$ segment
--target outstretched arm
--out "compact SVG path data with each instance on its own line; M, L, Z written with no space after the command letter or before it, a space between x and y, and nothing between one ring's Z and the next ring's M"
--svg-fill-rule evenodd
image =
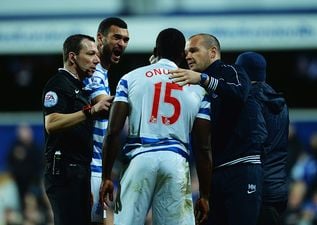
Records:
M193 146L193 150L195 157L196 170L197 172L199 183L200 198L198 200L195 205L195 215L197 224L201 224L206 221L208 216L209 210L209 196L211 180L212 168L211 146L210 139L211 133L210 124L210 120L201 119L197 118L194 123L192 134Z
M123 102L114 102L111 108L110 113L107 134L104 140L102 154L103 152L102 167L103 165L102 178L102 182L100 188L100 201L102 205L108 205L107 200L107 194L110 201L113 201L113 192L114 186L111 177L112 168L116 158L117 154L120 149L120 133L124 126L126 118L127 118L129 109L127 103Z
M251 83L246 72L239 67L231 65L224 65L222 69L216 77L215 74L209 74L197 72L191 70L178 68L178 69L169 71L170 75L170 79L175 83L177 83L182 86L188 84L198 84L205 88L208 93L214 93L221 96L222 98L226 98L238 103L243 103L246 101L249 91L251 87Z

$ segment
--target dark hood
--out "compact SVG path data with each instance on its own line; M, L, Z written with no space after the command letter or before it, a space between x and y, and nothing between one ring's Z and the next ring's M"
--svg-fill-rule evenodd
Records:
M254 91L258 92L256 94L257 98L258 98L267 105L268 108L272 113L277 114L281 112L286 104L286 102L282 94L280 93L275 92L273 88L269 85L264 82L258 82L252 85L254 86L253 91Z

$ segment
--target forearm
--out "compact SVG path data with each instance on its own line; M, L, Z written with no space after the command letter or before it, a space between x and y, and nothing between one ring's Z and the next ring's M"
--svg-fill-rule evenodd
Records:
M105 141L103 147L103 155L102 164L103 166L102 179L111 179L111 175L113 166L118 152L120 149L120 138L118 134L113 135L109 134L108 134L105 139Z
M67 114L55 113L50 114L45 116L45 128L46 130L49 134L65 130L66 129L72 127L85 120L86 118L86 116L82 110L81 110L74 113Z
M210 151L200 151L200 153L198 154L196 154L196 161L197 161L196 165L196 169L199 182L199 187L200 197L207 199L209 198L210 187L211 183L212 167L211 155Z
M251 85L251 84L248 79L244 75L244 74L237 73L229 74L224 74L222 79L215 78L212 74L208 74L202 73L200 75L200 85L205 88L208 93L214 93L219 95L223 98L227 98L238 102L245 102L247 98Z
M198 176L200 193L201 197L208 199L210 189L212 169L211 143L210 142L211 138L210 121L202 119L196 119L194 123L192 135L193 150L195 157L195 162L197 174Z
M110 113L107 134L104 140L103 147L103 151L102 149L103 155L102 163L103 165L102 178L105 179L111 179L111 174L112 168L118 152L120 151L121 142L120 141L120 135L125 123L125 121L129 111L128 104L124 102L115 102L112 107Z

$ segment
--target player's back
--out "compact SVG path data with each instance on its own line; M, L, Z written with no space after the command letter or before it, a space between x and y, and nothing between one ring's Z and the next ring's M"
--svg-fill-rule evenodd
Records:
M130 107L129 124L129 140L127 145L125 151L131 151L131 149L142 151L153 151L156 147L158 150L165 149L178 149L188 154L189 135L196 117L209 119L209 102L207 99L205 90L198 85L188 85L182 87L170 80L168 71L177 67L175 63L165 59L161 59L160 61L154 64L137 69L122 77L118 86L115 101L127 101Z

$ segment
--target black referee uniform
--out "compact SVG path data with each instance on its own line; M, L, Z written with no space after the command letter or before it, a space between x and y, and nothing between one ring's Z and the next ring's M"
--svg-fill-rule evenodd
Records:
M81 225L86 225L90 223L90 164L92 156L92 120L86 119L86 120L72 127L53 134L47 134L45 127L45 156L46 160L45 181L46 192L54 211L54 215L55 225L68 225L72 224ZM44 116L53 113L58 113L69 114L81 110L85 105L89 104L88 97L82 90L82 82L76 79L64 69L59 69L58 73L49 80L45 86L43 92L43 108ZM60 158L54 165L54 154L59 151L61 153Z
M263 177L261 163L261 154L263 151L263 144L267 136L264 118L263 118L260 105L256 102L254 97L250 95L251 83L245 71L240 67L236 65L228 65L219 60L217 60L208 67L204 72L212 77L209 87L209 91L211 95L211 123L212 137L211 146L214 166L213 171L210 198L211 209L208 224L217 225L255 225L260 210L262 181Z

